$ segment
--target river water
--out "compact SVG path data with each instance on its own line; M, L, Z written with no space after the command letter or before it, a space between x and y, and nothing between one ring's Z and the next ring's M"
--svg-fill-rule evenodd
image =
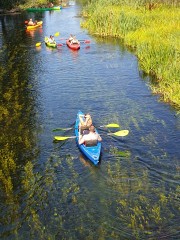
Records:
M0 122L1 128L0 145L0 239L127 239L177 239L180 234L180 197L180 164L180 115L168 105L159 101L159 96L152 95L149 86L150 79L138 68L138 59L116 39L102 39L91 36L88 32L80 27L80 7L75 3L61 11L7 15L0 16ZM52 138L56 135L74 136L74 130L54 132L52 130L59 127L69 128L74 126L76 115L78 110L91 113L95 127L111 123L119 123L121 128L117 129L98 128L103 140L101 162L97 167L93 166L80 152L74 139L61 142L54 142ZM65 39L72 33L76 35L79 40L90 40L90 45L82 42L80 51L71 51L65 44ZM43 44L44 37L59 31L61 36L56 37L56 41L65 45L55 49L48 48ZM43 21L43 27L29 32L24 29L24 21L31 17ZM113 132L125 129L129 129L129 134L125 137L108 136L107 132ZM41 48L35 46L37 42L42 42Z

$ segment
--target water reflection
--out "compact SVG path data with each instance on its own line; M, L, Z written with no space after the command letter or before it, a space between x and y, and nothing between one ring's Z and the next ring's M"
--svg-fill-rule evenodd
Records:
M85 167L90 167L88 168L92 167L92 166L88 160L81 154L79 157L79 158L81 162Z
M36 37L35 36L35 34L42 35L43 33L43 27L42 26L38 28L33 30L26 30L28 29L25 30L27 35L31 37L32 38Z
M70 51L73 61L76 62L77 60L79 55L79 51L81 50L76 51L71 49L68 50Z

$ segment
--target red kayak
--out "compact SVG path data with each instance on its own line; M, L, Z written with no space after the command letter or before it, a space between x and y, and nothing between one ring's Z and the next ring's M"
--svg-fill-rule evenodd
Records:
M80 43L72 43L68 40L66 40L66 43L69 48L73 50L79 50L80 48Z

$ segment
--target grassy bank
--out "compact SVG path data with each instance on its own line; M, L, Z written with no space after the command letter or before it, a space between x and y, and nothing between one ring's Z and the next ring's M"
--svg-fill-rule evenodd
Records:
M144 6L134 7L131 6L103 5L96 2L90 5L84 9L83 14L86 17L84 22L81 23L82 27L87 28L90 33L106 37L110 36L123 39L125 44L126 45L132 48L139 59L140 68L149 74L156 76L157 81L153 84L151 86L153 93L160 94L162 100L171 104L180 109L180 40L179 42L180 34L180 9L172 6L158 5L151 10Z

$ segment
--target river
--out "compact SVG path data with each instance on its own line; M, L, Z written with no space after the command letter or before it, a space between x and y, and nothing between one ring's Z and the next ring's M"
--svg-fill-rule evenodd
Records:
M180 218L180 173L180 116L176 110L160 101L159 96L153 95L149 87L150 77L144 75L138 66L138 59L116 39L96 38L80 27L80 17L81 7L72 1L70 6L59 11L5 15L0 16L0 120L1 130L0 145L0 239L84 239L178 239L180 232L179 226ZM98 166L92 165L80 152L74 139L58 142L52 141L55 135L74 136L74 130L52 132L56 128L73 128L78 110L91 113L95 127L111 123L118 123L121 127L117 129L98 128L103 139L101 160ZM71 51L65 44L65 40L71 33L81 40L90 40L89 44L82 41L80 51ZM55 37L57 42L64 45L54 49L46 47L43 41L44 36L48 36L60 31L60 36ZM43 26L33 31L26 31L24 27L24 21L31 18L43 21ZM125 137L110 136L106 133L129 129L129 134ZM42 42L41 47L35 47L37 42Z

